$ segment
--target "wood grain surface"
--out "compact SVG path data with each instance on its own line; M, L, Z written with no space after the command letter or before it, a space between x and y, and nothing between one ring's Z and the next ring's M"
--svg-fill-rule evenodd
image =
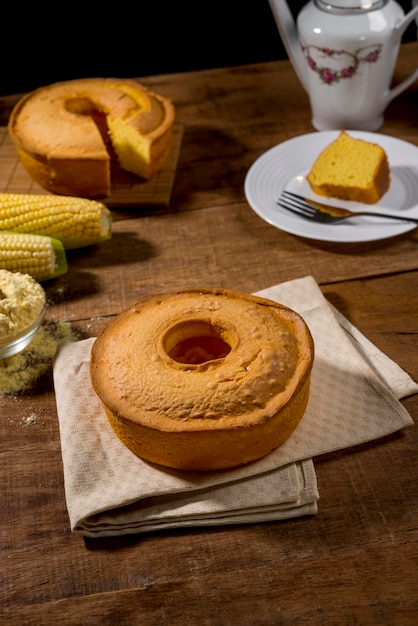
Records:
M84 539L70 532L64 492L62 457L52 376L50 368L28 391L0 397L0 504L1 558L0 623L7 625L131 626L135 625L284 626L415 626L418 622L418 436L416 426L374 442L314 459L320 495L318 515L283 522L159 532L111 539ZM284 140L312 131L307 98L287 61L149 77L141 82L173 99L183 134L170 202L167 207L112 208L114 237L104 244L69 253L69 273L45 284L48 301L47 321L64 321L81 337L93 336L116 314L145 295L186 286L222 286L252 292L286 280L313 274L326 298L382 350L418 381L418 229L399 237L366 244L333 244L295 237L266 224L248 207L243 190L245 175L253 161L266 150ZM418 86L413 86L389 106L381 132L418 145ZM403 45L396 80L402 79L416 63L416 44ZM401 400L416 423L418 416L417 395ZM1 98L0 109L3 124L14 98Z

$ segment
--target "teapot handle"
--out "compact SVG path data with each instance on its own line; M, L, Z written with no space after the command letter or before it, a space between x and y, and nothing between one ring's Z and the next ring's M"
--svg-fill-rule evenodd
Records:
M386 100L385 106L387 105L396 97L411 85L418 79L418 66L410 75L395 87L389 91L387 95ZM397 35L400 39L407 27L410 23L416 16L417 20L417 26L418 24L418 5L412 9L396 27Z

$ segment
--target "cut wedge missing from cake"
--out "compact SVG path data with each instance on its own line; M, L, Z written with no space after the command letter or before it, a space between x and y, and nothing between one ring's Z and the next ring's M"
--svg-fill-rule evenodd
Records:
M17 103L10 117L8 131L18 151L20 160L32 179L45 189L54 193L91 198L105 198L111 194L112 176L115 160L120 168L146 180L156 176L162 168L169 153L172 129L175 115L173 104L169 99L153 92L133 80L109 78L94 78L61 82L40 88L26 95Z
M386 153L381 146L364 140L351 137L344 129L336 139L321 152L315 161L307 177L309 183L312 190L319 195L369 204L376 204L390 187L390 168Z

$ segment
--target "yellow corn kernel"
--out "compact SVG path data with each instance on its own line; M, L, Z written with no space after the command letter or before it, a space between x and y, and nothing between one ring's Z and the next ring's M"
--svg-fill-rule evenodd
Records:
M47 236L32 234L25 234L5 232L0 232L0 269L29 274L36 280L41 281L56 277L68 271L65 251L62 242L56 239Z
M50 236L60 240L67 249L90 245L104 241L111 237L111 215L109 209L100 202L83 198L64 196L28 194L16 194L0 193L0 231L37 234Z

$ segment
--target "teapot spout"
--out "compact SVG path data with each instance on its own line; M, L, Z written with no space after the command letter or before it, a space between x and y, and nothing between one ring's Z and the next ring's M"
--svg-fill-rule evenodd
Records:
M306 80L304 59L300 45L295 20L290 10L286 0L269 0L270 7L272 11L279 33L286 51L294 69L304 89L308 92L307 80Z

